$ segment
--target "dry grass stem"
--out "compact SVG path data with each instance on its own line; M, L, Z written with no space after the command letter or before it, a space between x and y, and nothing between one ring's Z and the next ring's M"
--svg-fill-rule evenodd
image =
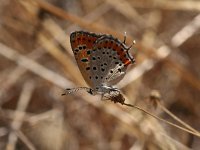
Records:
M124 150L129 149L133 150L138 149L163 150L169 149L178 150L199 149L200 141L199 135L200 113L199 92L200 88L199 71L200 59L199 13L200 7L200 1L174 0L163 1L153 0L125 0L107 1L109 0L78 1L56 0L52 1L44 0L13 0L0 3L0 78L0 149L60 150L99 149ZM110 34L123 42L125 31L127 35L126 45L130 46L136 40L130 52L136 60L135 64L129 66L124 77L116 86L121 90L121 94L109 98L101 101L101 96L93 96L83 90L72 94L61 96L65 89L86 86L85 82L79 70L71 48L70 39L70 32L82 30L99 34ZM152 101L156 96L152 94L152 90L158 92L157 97L161 97L159 103ZM116 100L120 103L112 103Z

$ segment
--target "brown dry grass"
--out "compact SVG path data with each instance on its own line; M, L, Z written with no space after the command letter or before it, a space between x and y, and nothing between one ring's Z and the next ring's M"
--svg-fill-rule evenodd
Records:
M172 0L161 1L151 0L132 1L128 0L91 0L77 0L73 1L61 0L1 0L0 5L0 102L0 149L13 150L35 149L42 150L61 150L68 149L76 150L103 149L124 150L129 149L134 150L183 149L200 149L200 138L161 122L136 109L106 101L100 101L99 97L82 92L62 97L63 89L73 87L83 86L85 83L79 71L73 56L69 41L70 32L77 30L85 30L93 32L111 34L122 40L126 30L128 36L127 41L129 45L135 39L137 43L132 53L136 58L136 65L130 67L124 79L117 85L126 96L127 102L138 106L172 122L177 123L166 114L160 106L154 109L148 98L153 89L158 90L162 97L162 103L179 118L196 129L200 130L200 61L200 1Z

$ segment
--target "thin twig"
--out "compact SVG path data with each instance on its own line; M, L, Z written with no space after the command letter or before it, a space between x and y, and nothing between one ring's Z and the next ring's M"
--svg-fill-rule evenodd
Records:
M196 17L185 26L172 37L171 42L173 46L178 47L182 44L199 30L200 26L200 15L199 13ZM199 3L199 9L200 7L200 1Z
M19 129L19 131L15 131L15 133L22 142L24 142L24 145L25 143L27 147L31 150L36 150L35 146L34 146L30 140L23 134L23 131L22 133Z
M34 2L38 2L37 3L41 9L45 9L44 10L53 14L65 20L72 21L70 22L75 23L88 30L88 31L92 31L91 30L100 32L105 33L111 34L122 39L123 39L124 36L123 33L116 32L116 30L114 30L105 26L101 25L97 23L93 23L89 22L83 18L81 17L79 17L63 10L58 7L55 6L47 2L38 0L34 0ZM127 42L130 43L132 42L132 38L128 36L127 37Z
M21 66L17 66L13 69L14 68L9 68L11 71L8 73L7 73L5 77L1 79L0 94L0 99L2 100L1 103L5 102L8 98L7 97L11 96L11 93L8 94L7 91L9 91L9 90L18 80L22 75L26 73L27 69ZM36 48L36 49L26 55L25 57L30 58L34 60L36 60L42 57L46 53L45 51L41 51L41 48Z
M46 49L44 50L47 50L52 56L53 57L64 66L66 72L69 76L69 72L71 75L72 80L73 78L74 83L81 85L84 85L84 80L83 82L82 78L78 78L75 76L72 75L79 75L80 73L78 69L75 65L69 58L68 56L64 54L58 46L56 46L55 42L52 42L52 40L50 40L42 33L38 35L38 39L40 44L42 44L40 45Z
M200 138L200 135L199 131L198 131L189 125L184 122L176 116L171 112L163 105L158 101L157 102L157 103L161 109L174 119L183 125L190 130L194 132L199 135Z
M145 1L145 3L141 1L132 1L132 3L130 4L134 5L134 7L138 8L155 9L173 10L176 11L180 10L185 11L193 11L191 12L195 11L199 12L200 10L200 2L198 1L190 1L186 0L176 1L172 0L169 0L165 1L153 1L157 3L156 4L151 1Z
M35 61L30 59L25 56L20 54L15 50L12 49L5 45L1 43L0 44L0 54L15 62L21 66L22 66L28 70L31 71L47 80L64 89L66 86L70 86L73 87L73 83L70 82L60 75L52 71L41 65Z
M179 126L168 121L159 117L154 115L139 107L131 104L123 103L123 105L124 105L135 108L145 113L146 114L147 114L156 119L168 124L172 126L187 132L192 134L198 137L200 137L200 135L197 131L197 133L187 129Z
M200 90L200 82L198 78L191 73L190 72L190 71L180 64L177 64L177 60L173 60L170 56L170 58L166 58L171 54L172 51L170 47L166 45L161 45L156 51L155 49L151 49L141 48L142 49L148 54L148 53L152 55L154 57L145 60L144 62L136 66L135 68L128 72L123 81L118 84L119 87L122 88L131 83L143 75L149 70L153 68L158 62L164 59L167 65L170 65L170 68L174 69L177 73L183 77L183 79L195 88L199 90ZM180 31L181 31L179 34L179 31L175 34L172 41L174 44L174 46L181 46L179 45L185 41L181 40L183 41L178 41L178 37L180 39L182 32L186 33L187 31L187 27L184 31L184 27ZM189 23L185 27L190 26L196 27L192 30L192 32L193 30L192 34L196 33L194 31L196 31L200 28L199 23L197 20L199 20L199 15L198 15ZM187 40L188 36L183 39ZM155 40L159 41L161 40L157 39ZM191 36L191 34L188 35Z
M21 113L17 113L17 112L14 114L15 116L13 121L11 125L11 127L13 131L11 131L8 137L8 142L6 148L6 150L14 150L15 148L15 146L17 142L17 137L14 131L15 131L19 130L23 122L23 118L25 113L25 111L31 98L34 88L34 83L30 81L27 81L24 85L24 86L19 99L16 110L23 112Z

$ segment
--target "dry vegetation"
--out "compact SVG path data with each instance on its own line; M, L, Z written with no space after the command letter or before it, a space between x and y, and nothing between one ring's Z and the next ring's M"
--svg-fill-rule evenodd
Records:
M99 96L92 96L87 93L83 92L65 96L61 96L65 88L83 86L85 83L79 71L72 53L69 41L70 32L77 30L84 30L99 33L111 34L122 40L125 30L128 36L128 45L134 39L137 43L131 52L136 58L136 64L130 67L124 79L117 85L126 96L126 102L136 105L160 117L177 124L179 124L165 113L160 105L155 109L148 97L153 89L158 90L162 98L161 103L174 114L197 130L200 130L200 13L200 1L174 0L112 0L5 0L0 0L0 149L13 150L23 150L27 149L36 150L63 150L67 149L74 150L125 150L129 149L134 150L175 150L200 149L200 138L191 134L159 121L137 109L114 103L110 101L101 101Z

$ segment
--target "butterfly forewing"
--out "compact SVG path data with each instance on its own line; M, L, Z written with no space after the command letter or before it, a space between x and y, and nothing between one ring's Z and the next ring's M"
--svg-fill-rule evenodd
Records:
M81 72L84 79L87 83L89 86L94 87L94 85L91 79L91 68L89 60L89 58L94 47L94 43L95 43L97 39L101 37L101 35L97 35L95 34L82 31L74 31L76 32L72 32L70 36L70 41L72 49L73 52L78 65L79 69Z

